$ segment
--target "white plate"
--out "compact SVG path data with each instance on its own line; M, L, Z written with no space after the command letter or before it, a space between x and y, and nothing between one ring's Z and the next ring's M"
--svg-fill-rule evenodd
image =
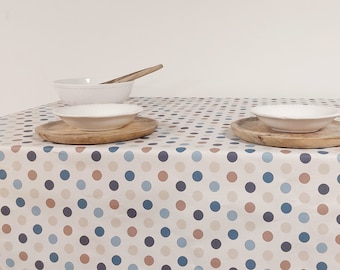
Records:
M120 128L128 124L134 120L137 114L141 112L143 108L139 106L130 104L88 104L86 105L80 105L68 106L60 108L55 110L54 113L58 116L64 121L71 126L78 128L85 131L96 131L111 130Z
M291 105L287 104L280 105L270 105L258 106L251 109L251 112L256 115L258 119L268 126L274 130L282 132L299 133L305 133L314 132L319 130L325 127L333 121L340 113L339 109L333 107L313 105L301 105L295 104Z

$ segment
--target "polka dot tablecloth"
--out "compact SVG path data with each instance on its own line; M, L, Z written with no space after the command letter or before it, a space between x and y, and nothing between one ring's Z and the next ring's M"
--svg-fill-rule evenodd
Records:
M250 115L249 108L257 105L290 103L317 104L339 107L340 101L331 99L182 98L131 98L127 102L143 106L144 110L140 115L158 120L159 127L149 136L130 141L99 145L65 145L46 142L36 135L33 128L56 119L53 110L64 105L59 102L44 105L0 118L0 269L67 269L115 269L138 270L146 269L173 270L181 269L206 270L216 269L231 270L255 269L290 270L300 269L333 270L340 269L340 148L302 149L274 148L247 143L234 136L230 129L231 122Z

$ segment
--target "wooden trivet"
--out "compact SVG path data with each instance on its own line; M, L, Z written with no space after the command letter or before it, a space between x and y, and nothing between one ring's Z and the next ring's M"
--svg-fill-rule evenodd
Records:
M156 129L158 125L157 121L149 118L143 117L136 117L134 121L127 125L121 128L113 130L99 131L83 131L79 129L70 126L63 121L56 121L47 123L40 126L36 127L35 131L40 137L48 141L56 143L67 144L100 144L131 140L145 136L150 134Z
M316 132L308 133L288 133L276 131L267 126L255 117L251 117L249 118L239 119L231 124L231 128L235 135L244 140L253 143L262 145L289 148L319 148L340 146L340 121L334 121L324 128Z

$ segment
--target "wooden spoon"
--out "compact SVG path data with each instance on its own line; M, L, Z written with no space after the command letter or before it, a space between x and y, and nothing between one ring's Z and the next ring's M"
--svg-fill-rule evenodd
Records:
M140 70L114 79L104 82L100 83L102 84L106 84L122 82L126 82L131 81L146 75L156 71L162 68L163 66L164 65L160 64L158 65Z

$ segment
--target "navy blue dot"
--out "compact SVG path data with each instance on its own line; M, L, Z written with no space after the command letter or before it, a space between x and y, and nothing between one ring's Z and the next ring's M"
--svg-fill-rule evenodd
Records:
M324 195L328 194L329 190L329 186L326 184L320 184L318 188L319 193L323 195Z
M5 170L1 169L0 172L0 179L2 179L2 180L6 179L7 175L7 172Z
M137 215L137 213L135 209L131 208L127 210L127 215L131 218L135 218Z
M163 265L161 268L161 270L171 270L171 267L168 265Z
M147 247L150 247L154 245L154 239L150 236L149 236L145 238L144 242Z
M247 269L251 270L256 268L256 262L254 260L248 259L250 260L247 260L245 264Z
M63 180L68 180L70 176L70 175L69 171L65 170L62 170L60 173L60 178Z
M271 183L273 181L274 177L272 173L270 172L266 172L265 174L264 172L263 179L265 183Z
M165 151L161 151L158 155L158 159L162 162L164 162L168 160L168 153Z
M183 191L186 189L186 185L185 182L181 181L178 181L176 184L176 188L177 190L182 192Z
M95 228L95 234L100 237L104 235L105 231L103 227L98 226L98 227Z
M89 243L89 238L86 236L81 236L79 240L80 244L83 245L88 245Z
M110 180L109 186L111 190L115 191L119 189L119 183L117 181L113 180L111 182Z
M60 259L59 258L58 254L53 252L54 253L51 253L49 257L50 257L50 261L52 262L56 262Z
M238 156L236 152L230 152L227 154L227 158L229 162L235 162L237 160Z
M77 203L79 208L81 209L85 209L87 206L87 201L84 199L79 199Z
M245 186L245 190L249 193L253 193L255 191L256 187L256 185L252 182L248 182Z
M234 240L238 238L238 231L237 231L233 229L231 230L229 230L228 233L228 237L232 240Z
M307 153L302 153L300 156L300 160L302 163L306 163L305 164L310 162L311 160L311 155Z
M44 263L41 261L39 260L35 262L35 266L37 270L41 270L44 269Z
M98 263L97 268L97 270L106 270L107 269L105 264L103 263Z
M202 220L204 215L202 211L201 210L198 210L194 211L193 215L196 220Z
M211 242L211 244L212 248L217 249L219 249L221 246L221 241L218 239L213 239Z
M182 266L186 266L188 262L187 258L183 256L180 256L178 259L178 265Z
M3 206L1 209L1 211L2 215L7 216L10 214L10 208L7 206Z
M291 249L292 248L291 243L287 242L283 242L281 245L281 250L285 252L289 252Z
M27 154L27 159L30 161L35 161L36 159L36 153L32 151L29 151Z
M153 205L152 201L148 200L145 200L143 203L143 205L144 209L148 210L152 209Z
M42 228L41 225L37 224L33 226L33 230L35 234L40 234L42 232Z
M267 222L269 222L273 221L274 217L273 213L269 212L265 212L263 215L263 219Z
M46 180L45 183L45 188L48 190L53 190L54 186L54 182L50 180Z
M91 155L92 160L95 161L100 161L101 157L101 155L99 151L94 151Z
M327 270L328 268L327 264L323 262L319 262L318 264L317 262L316 269L319 270Z
M193 171L192 177L194 181L198 182L202 180L203 176L201 172L199 171L195 171L194 173Z
M310 239L310 235L308 233L304 232L303 232L299 234L299 240L304 243L308 242Z
M69 217L72 215L72 209L68 207L65 207L63 210L63 212L64 216Z
M338 215L336 219L337 223L340 224L340 215Z
M17 198L16 201L16 203L18 207L22 207L25 206L25 200L22 198Z
M125 173L125 177L127 181L133 181L135 177L135 175L133 171L128 171Z
M210 209L214 212L218 212L220 209L220 203L216 201L212 201L214 202L211 202L210 207Z
M292 208L292 206L288 203L283 203L281 206L281 211L286 214L291 212Z
M18 239L20 243L26 243L27 241L27 236L25 234L21 233L20 235L19 233Z
M112 257L112 263L115 265L120 265L121 263L121 257L117 255L116 255Z
M170 235L170 229L166 227L163 227L161 230L161 235L164 237L169 237Z

